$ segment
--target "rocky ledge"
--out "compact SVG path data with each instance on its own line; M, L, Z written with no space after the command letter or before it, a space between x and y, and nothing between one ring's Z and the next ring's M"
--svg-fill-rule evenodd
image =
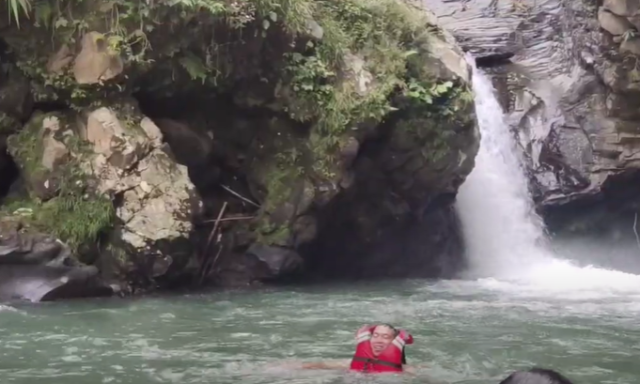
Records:
M640 104L639 69L640 39L638 32L640 17L640 0L499 1L483 0L474 2L434 0L426 4L434 13L438 24L451 31L463 48L481 56L508 54L512 63L491 69L505 112L509 116L514 134L524 153L534 199L551 232L557 234L604 236L618 243L622 231L635 242L633 227L640 204Z
M451 208L458 188L473 166L478 140L466 62L444 33L428 23L424 10L397 0L283 1L76 1L45 0L10 15L2 14L2 65L0 76L0 160L2 211L0 235L0 273L12 276L0 289L4 296L36 300L77 295L77 286L90 296L116 291L125 294L200 285L242 286L293 279L394 276L451 276L461 264L459 230ZM28 279L50 286L33 293ZM32 255L42 247L56 248L45 257Z

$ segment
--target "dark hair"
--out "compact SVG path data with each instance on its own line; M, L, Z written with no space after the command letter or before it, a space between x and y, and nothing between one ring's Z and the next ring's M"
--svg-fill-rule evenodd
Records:
M527 370L513 372L506 378L499 383L501 384L573 384L570 380L554 370L541 368L532 368Z
M394 336L396 336L398 335L400 331L398 330L393 326L387 323L379 323L378 326L384 326L389 328L394 332Z

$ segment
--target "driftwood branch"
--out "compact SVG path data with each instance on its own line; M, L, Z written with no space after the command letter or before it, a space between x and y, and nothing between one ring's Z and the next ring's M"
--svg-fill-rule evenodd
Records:
M207 259L207 255L209 251L209 247L211 246L211 242L217 231L225 211L227 208L227 202L225 201L222 207L218 213L218 217L215 221L215 223L212 228L207 239L207 243L204 247L202 254L202 258L200 266L201 270L204 269L204 265L206 264Z
M204 265L201 272L199 281L199 285L202 285L204 281L211 273L214 269L215 264L221 253L224 247L223 245L220 245L217 251L215 256L211 262L207 262L212 259L207 259L207 261Z
M209 276L211 272L215 270L216 263L224 247L222 244L219 248L208 269L208 271L205 276Z
M234 191L230 188L224 185L220 184L220 185L222 188L236 197L246 202L259 208L260 208L260 205L257 203L245 197Z
M212 240L219 226L220 222L228 204L226 201L225 201L220 211L216 220L213 228L207 240L206 247L205 245L204 252L204 259L208 253L211 243Z
M201 221L202 224L207 223L222 222L235 221L248 220L253 219L257 216L240 216L236 217L232 217L222 218L219 220L216 219L208 220Z

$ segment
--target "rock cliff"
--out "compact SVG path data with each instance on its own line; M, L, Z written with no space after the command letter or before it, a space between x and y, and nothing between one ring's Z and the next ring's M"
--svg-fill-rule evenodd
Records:
M534 198L552 233L583 233L609 235L623 227L626 234L633 236L632 227L640 193L639 167L640 131L638 72L639 39L638 34L639 2L632 0L612 0L598 1L582 0L560 1L554 0L532 1L525 0L460 2L435 0L427 2L438 24L451 31L464 49L481 56L510 53L512 64L490 69L501 100L526 159Z
M242 285L309 275L323 278L396 275L450 276L460 261L460 242L451 208L457 189L473 166L478 140L466 62L444 33L429 23L422 9L396 0L356 0L317 2L309 0L269 1L186 0L174 1L50 1L37 1L25 9L2 15L2 72L0 76L0 167L3 219L18 224L16 231L38 238L55 238L67 248L77 268L97 268L94 284L127 294L155 289L207 284Z

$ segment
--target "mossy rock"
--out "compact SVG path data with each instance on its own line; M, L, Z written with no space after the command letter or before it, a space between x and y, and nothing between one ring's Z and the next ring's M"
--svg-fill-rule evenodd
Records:
M75 250L95 242L101 234L111 228L115 217L113 204L107 197L96 195L87 186L92 183L81 168L83 158L77 155L82 153L79 140L71 134L66 117L58 114L36 113L20 132L9 137L8 148L27 181L30 197L21 200L13 201L3 207L6 212L14 211L20 208L29 208L33 214L25 217L25 222L43 232L55 236L71 246ZM70 156L65 156L64 161L47 168L43 162L43 157L47 155L48 146L44 144L50 139L66 148Z
M238 89L260 89L249 104L272 107L303 127L302 133L286 132L283 138L273 129L265 133L266 151L256 158L251 183L259 185L263 205L258 225L260 233L289 235L295 218L281 212L297 197L296 186L303 183L314 191L314 202L326 202L338 193L345 166L339 151L352 137L360 137L363 126L377 126L401 114L415 122L424 117L436 121L448 113L467 113L456 107L458 84L448 85L448 81L412 69L412 63L430 56L430 39L417 39L434 33L421 11L400 0L334 0L319 2L313 0L267 1L244 0L233 2L215 0L176 3L124 1L106 3L97 1L83 2L61 1L62 8L51 8L48 15L36 15L37 25L33 23L7 33L7 40L16 52L22 70L36 84L41 100L61 99L76 109L95 108L103 101L147 87L149 92L172 94L185 89L231 94ZM79 53L77 44L89 33L106 35L109 50L123 61L123 76L109 77L99 84L79 85L71 75L71 62L59 69L49 64L56 55L66 60L64 46L75 59ZM438 132L417 129L416 134L434 154L439 149ZM395 102L400 94L405 102ZM131 127L139 127L138 122L132 122ZM74 10L60 13L57 9Z

